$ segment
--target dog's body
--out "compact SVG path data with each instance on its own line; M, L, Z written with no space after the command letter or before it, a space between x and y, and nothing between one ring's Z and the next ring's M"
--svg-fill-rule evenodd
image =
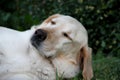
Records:
M83 71L83 76L85 80L90 80L92 77L91 55L91 51L88 45L87 32L85 29L78 21L71 17L57 14L50 17L44 21L41 25L35 26L30 30L29 30L22 32L17 31L1 27L0 30L0 80L55 80L56 76L56 72L57 72L59 77L68 78L70 78L76 76L80 71L80 65Z
M50 65L49 61L46 60L38 54L38 52L32 47L30 43L30 39L34 32L34 30L29 30L24 32L20 32L5 28L1 27L0 30L0 80L55 80L55 75L54 68Z

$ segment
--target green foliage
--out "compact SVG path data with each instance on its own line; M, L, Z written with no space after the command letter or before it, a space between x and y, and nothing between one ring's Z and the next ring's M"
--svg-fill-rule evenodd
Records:
M105 58L96 60L93 62L94 76L93 80L120 80L120 73L119 75L120 71L120 66L119 68L120 64L119 61L120 63L120 59L109 57L107 58Z

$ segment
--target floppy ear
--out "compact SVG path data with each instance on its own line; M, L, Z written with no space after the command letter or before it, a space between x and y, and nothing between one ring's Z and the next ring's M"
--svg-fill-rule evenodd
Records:
M84 46L80 51L80 59L79 57L80 62L80 66L82 70L82 73L84 80L91 80L91 79L93 76L92 63L92 56L91 58L92 54L91 56L92 50L92 49L87 46Z

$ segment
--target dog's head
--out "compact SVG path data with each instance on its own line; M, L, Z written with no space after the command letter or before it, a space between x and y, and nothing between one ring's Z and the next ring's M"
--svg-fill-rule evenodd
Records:
M41 54L47 57L53 57L57 56L59 52L63 52L65 54L69 54L70 52L73 53L73 52L76 53L78 52L80 48L86 44L87 44L87 33L83 26L76 20L73 18L69 16L65 16L57 14L52 16L51 16L47 19L40 25L37 28L37 29L32 38L31 41L34 47L35 46L41 53Z
M76 62L72 62L77 64L77 65L81 64L83 71L88 70L86 69L89 65L86 66L85 64L90 64L91 67L91 61L89 61L91 52L89 52L88 42L88 38L86 29L82 26L82 24L75 19L69 16L61 15L57 14L52 16L51 16L44 21L41 25L36 26L36 30L31 39L31 42L34 47L39 51L41 55L46 56L44 57L54 58L58 57L62 55L62 56L66 56L72 59ZM91 75L88 75L86 76L86 72L84 72L85 77L90 76ZM85 55L86 57L85 59ZM89 60L86 60L87 59Z

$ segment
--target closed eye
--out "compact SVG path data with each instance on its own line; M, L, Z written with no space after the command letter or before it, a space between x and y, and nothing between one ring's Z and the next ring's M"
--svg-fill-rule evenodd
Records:
M68 37L68 34L64 32L63 35L66 37Z
M51 20L51 24L54 25L57 23L53 21L52 22Z
M73 39L67 34L68 33L63 32L63 36L71 40Z

